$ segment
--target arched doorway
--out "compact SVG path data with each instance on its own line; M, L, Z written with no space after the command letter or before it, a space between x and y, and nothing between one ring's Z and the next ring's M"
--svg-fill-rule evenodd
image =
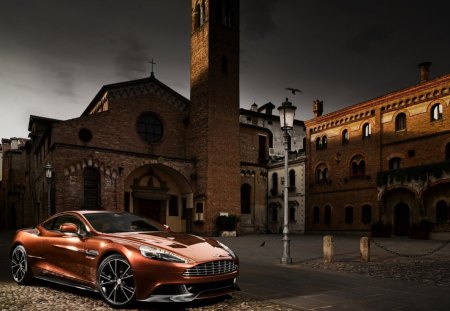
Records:
M193 212L193 194L192 189L186 178L179 172L167 166L160 164L144 165L131 172L127 177L125 183L125 209L138 215L153 219L161 223L166 224L175 232L192 232Z
M408 205L408 204L402 202L395 205L394 212L394 234L398 236L404 236L409 234L410 228L410 209Z

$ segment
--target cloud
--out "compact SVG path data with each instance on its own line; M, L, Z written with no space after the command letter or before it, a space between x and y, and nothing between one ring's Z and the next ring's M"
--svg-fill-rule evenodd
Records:
M118 51L115 57L114 62L116 74L121 78L135 79L141 77L145 73L149 73L150 71L148 55L148 47L141 39L134 35L130 34L111 39L111 42Z
M55 77L56 81L55 86L53 89L54 92L60 95L68 97L75 97L75 93L74 90L76 82L75 76L74 76L72 72L66 71L59 71L55 73Z
M250 39L262 39L271 33L276 29L276 24L274 20L274 12L280 1L268 0L259 0L255 6L255 1L241 1L241 28L244 34Z
M349 40L344 43L344 47L349 50L361 54L367 53L370 49L375 43L381 43L387 40L393 32L393 28L391 26L379 24L380 25L374 25L368 29L361 32Z

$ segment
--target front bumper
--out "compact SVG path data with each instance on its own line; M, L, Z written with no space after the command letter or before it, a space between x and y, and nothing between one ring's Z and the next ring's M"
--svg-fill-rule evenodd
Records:
M196 299L214 298L225 295L233 291L240 290L236 283L236 278L233 279L216 282L192 284L179 284L173 285L169 284L161 285L147 298L139 301L150 302L157 302L161 303L168 302L190 302Z

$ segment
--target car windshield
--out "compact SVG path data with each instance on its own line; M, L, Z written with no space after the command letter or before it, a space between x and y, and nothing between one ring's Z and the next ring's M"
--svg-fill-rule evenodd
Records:
M165 231L165 227L158 223L150 219L143 218L132 214L126 213L94 213L90 214L84 214L85 217L96 231L107 233L127 232L158 231Z

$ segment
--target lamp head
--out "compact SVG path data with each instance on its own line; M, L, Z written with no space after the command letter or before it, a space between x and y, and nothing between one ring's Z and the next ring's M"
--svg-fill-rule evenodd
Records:
M286 101L282 103L282 105L278 108L280 116L280 125L282 130L289 130L293 128L294 119L296 107L292 105L292 103L288 101L288 98L286 98Z

